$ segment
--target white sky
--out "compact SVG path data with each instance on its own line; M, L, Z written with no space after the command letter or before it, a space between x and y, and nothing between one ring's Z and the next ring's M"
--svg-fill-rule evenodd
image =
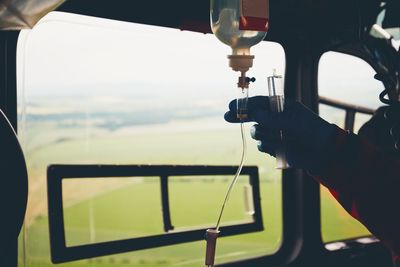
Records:
M31 31L25 31L23 38L19 43L19 67L25 66L25 83L27 87L40 91L67 85L81 85L68 90L82 90L82 86L95 83L100 84L147 83L145 84L160 83L164 85L189 84L212 87L216 85L234 87L238 75L228 68L228 61L226 57L230 52L230 48L220 43L214 36L188 32L184 32L174 29L142 25L54 12L48 16ZM279 45L270 43L263 43L252 50L256 55L255 66L250 74L267 77L274 67L284 71L284 57L283 50Z
M238 74L233 72L228 66L227 55L231 52L229 47L219 42L213 35L179 31L174 29L143 25L57 12L53 12L46 16L34 29L23 31L18 44L18 85L20 90L25 87L25 96L74 94L97 92L101 90L125 89L140 94L145 90L152 90L156 94L173 94L177 95L200 91L214 97L219 94L231 98L237 96L234 89ZM382 88L381 84L373 80L374 71L364 62L356 58L336 53L328 53L321 59L319 81L321 94L346 101L373 106L378 105L377 96ZM257 82L252 85L252 94L266 94L267 89L266 77L271 74L273 68L277 68L280 73L284 72L285 61L283 49L277 43L263 42L252 48L252 52L256 57L249 75L257 77Z

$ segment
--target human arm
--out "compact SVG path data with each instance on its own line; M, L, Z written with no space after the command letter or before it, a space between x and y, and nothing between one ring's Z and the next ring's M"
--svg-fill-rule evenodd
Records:
M399 210L400 196L400 162L392 158L364 139L356 135L346 132L322 119L298 102L288 102L283 113L269 113L268 98L264 97L255 97L249 99L248 105L249 121L253 121L258 123L252 132L252 137L259 141L259 150L274 155L277 147L276 130L283 130L285 134L286 152L289 163L292 167L302 168L310 172L318 181L327 186L336 198L347 211L366 226L372 233L383 241L395 254L400 255L400 214ZM230 122L238 122L235 117L235 100L230 105L230 111L225 114L225 119Z

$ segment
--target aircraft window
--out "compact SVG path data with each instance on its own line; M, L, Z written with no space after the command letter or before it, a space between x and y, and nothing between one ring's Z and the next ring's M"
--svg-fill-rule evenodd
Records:
M382 83L374 79L375 72L369 64L359 58L341 53L333 52L327 52L321 57L319 65L319 75L318 79L319 89L319 95L349 103L375 109L381 105L378 96L383 89Z
M227 176L221 177L194 177L186 176L184 177L171 177L169 186L171 198L170 203L172 209L171 212L171 216L176 218L174 221L174 227L176 228L192 226L207 225L211 226L215 224L215 216L213 211L218 210L220 205L212 199L205 199L204 196L211 194L219 196L223 196L224 194L223 186L215 185L221 183L225 185L231 178ZM249 185L247 177L239 177L238 182L238 187L232 196L232 199L235 203L228 206L224 217L225 223L234 222L251 222L253 209L248 210L246 207L246 203L251 203L244 198L244 188ZM186 185L188 183L193 183L199 190L189 192ZM210 208L204 210L205 205L206 205ZM203 210L200 214L198 210Z
M158 234L163 232L159 224L162 216L160 206L161 201L159 191L159 177L133 178L126 179L117 177L112 179L76 179L63 181L63 193L65 233L67 246L72 246L130 238L135 237L141 237L149 234ZM145 198L144 194L153 194L152 198L147 200L145 205L132 205L132 203L141 203ZM89 192L86 188L94 188Z
M354 105L358 105L368 108L371 112L381 105L378 98L379 93L383 90L383 85L373 78L375 73L371 66L364 61L356 57L335 52L327 52L321 58L319 65L319 75L318 79L320 96ZM368 235L370 234L365 227L355 220L339 205L326 188L321 187L321 224L323 241L328 242L353 238ZM342 109L329 107L324 104L320 104L320 113L323 118L345 129L346 112ZM355 113L355 120L348 125L353 125L353 131L357 133L359 129L371 116L370 114Z
M26 157L29 175L29 200L24 233L19 255L28 267L39 266L43 267L54 266L50 263L46 197L46 167L51 164L135 164L238 165L240 157L240 136L238 126L224 122L223 115L230 100L236 97L236 75L228 66L227 55L231 52L213 36L158 27L135 24L57 12L48 14L34 29L21 31L18 43L18 97L19 133ZM63 198L66 205L66 231L68 244L88 243L152 233L162 230L161 209L158 193L153 195L156 186L150 183L117 180L88 183L84 181L67 181ZM274 253L279 248L282 232L281 189L281 173L275 170L275 160L257 151L255 143L248 135L248 157L245 164L258 166L260 174L261 203L265 231L261 232L221 238L218 245L217 263ZM183 227L207 223L212 219L210 209L215 209L215 221L230 178L215 182L196 182L186 179L171 177L170 193L172 214L177 216L177 225ZM203 264L206 242L201 241L58 265L63 266L141 266L190 266ZM275 68L282 73L285 67L285 56L282 47L275 43L265 42L252 49L257 58L250 74L258 79L252 90L254 94L267 93L266 71ZM231 200L225 222L247 219L243 206L240 182ZM192 202L197 217L189 217L184 212ZM128 208L137 211L138 216L126 212ZM121 201L128 201L130 206L120 205ZM117 220L108 222L112 213ZM130 223L132 228L128 230L126 223ZM214 203L211 207L207 206L208 201ZM218 194L210 194L213 189ZM126 194L131 189L132 195Z

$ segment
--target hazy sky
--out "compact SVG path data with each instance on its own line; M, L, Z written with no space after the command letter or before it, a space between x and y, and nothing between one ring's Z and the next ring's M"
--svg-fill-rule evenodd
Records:
M57 12L53 12L46 16L34 29L23 31L18 44L18 84L21 91L24 87L26 97L38 95L59 95L96 92L103 90L128 90L139 95L145 90L151 90L158 94L173 94L178 97L191 92L201 91L203 95L209 94L213 97L219 94L229 98L237 96L235 86L238 74L232 71L228 66L227 55L231 52L229 47L221 43L211 34L206 35L173 29L107 20ZM377 96L382 86L373 80L374 71L364 62L349 56L332 53L324 55L321 61L319 81L321 94L349 101L360 99L359 104L376 102ZM285 63L284 52L278 43L263 42L252 48L252 52L256 57L249 75L257 77L257 82L252 85L252 94L267 93L266 77L271 74L273 67L283 74Z
M164 85L173 84L192 84L196 87L231 84L235 85L237 74L230 70L226 56L230 53L230 48L222 44L212 35L188 32L183 32L173 29L135 24L61 13L52 13L31 31L25 31L23 38L19 43L19 51L25 51L19 58L20 67L25 63L25 77L26 85L37 90L43 90L58 84L62 86L73 84L83 85L95 83L113 84L134 82L151 84L160 82ZM278 44L264 43L252 50L256 56L255 65L251 73L256 76L266 76L274 67L283 71L284 65L284 52ZM70 89L83 90L75 87Z

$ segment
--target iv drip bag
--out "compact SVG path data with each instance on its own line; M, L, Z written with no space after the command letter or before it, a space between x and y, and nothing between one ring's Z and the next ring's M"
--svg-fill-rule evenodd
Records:
M263 40L267 34L269 23L269 0L211 0L211 8L210 12L211 22L211 27L214 34L221 42L232 48L232 54L230 57L230 66L236 71L245 72L252 66L253 58L250 53L250 48Z
M250 48L264 39L268 30L268 25L269 21L268 0L211 0L211 21L212 31L219 40L229 46L233 49L233 54L244 55L250 55Z

